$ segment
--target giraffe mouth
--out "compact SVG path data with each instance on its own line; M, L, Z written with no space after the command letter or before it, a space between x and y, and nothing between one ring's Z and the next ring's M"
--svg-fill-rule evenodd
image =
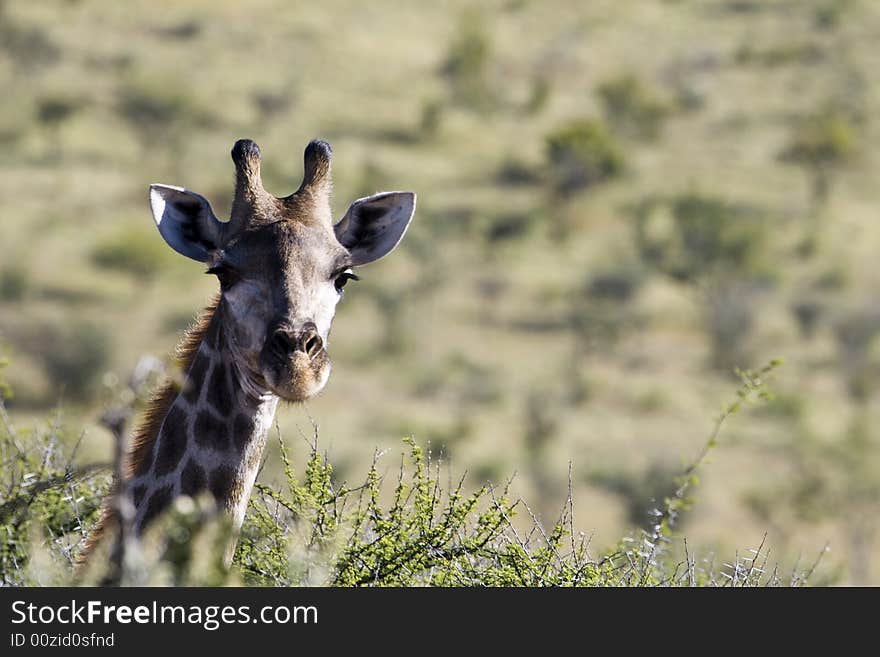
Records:
M321 349L309 355L299 350L288 355L268 354L264 351L261 362L264 377L271 391L283 399L293 402L305 401L321 392L328 381L331 368L331 361L325 349Z

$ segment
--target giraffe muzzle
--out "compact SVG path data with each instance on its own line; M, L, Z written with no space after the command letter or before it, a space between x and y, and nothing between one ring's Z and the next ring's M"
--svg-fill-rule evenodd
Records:
M310 321L296 328L286 325L278 326L267 339L261 358L261 363L264 377L272 390L281 397L290 401L302 401L318 393L325 385L329 376L330 366L330 359L316 325Z

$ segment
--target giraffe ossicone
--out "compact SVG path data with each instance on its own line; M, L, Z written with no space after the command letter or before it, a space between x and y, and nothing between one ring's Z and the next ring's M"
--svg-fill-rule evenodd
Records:
M155 395L134 433L126 467L126 486L134 506L133 530L138 534L179 496L208 494L231 515L235 530L241 524L279 400L302 402L320 392L328 382L331 366L327 348L332 320L347 281L358 279L351 268L371 263L392 251L404 236L415 210L416 196L410 192L386 192L355 200L340 221L333 222L330 205L332 151L328 143L315 139L305 148L303 181L295 193L277 198L264 190L260 175L261 151L252 140L238 140L231 151L235 169L235 191L229 221L219 221L206 198L181 186L150 185L150 204L160 235L174 251L205 264L219 280L220 292L187 333L177 350L183 376L181 385L169 381ZM85 550L101 535L100 526Z

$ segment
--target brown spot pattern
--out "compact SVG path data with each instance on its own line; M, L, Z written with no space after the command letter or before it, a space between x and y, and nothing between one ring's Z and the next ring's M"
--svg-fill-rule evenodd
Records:
M222 324L217 323L207 332L206 338L209 345L213 350L218 351L220 350L222 341Z
M194 427L194 435L196 442L199 446L210 448L216 450L223 450L228 448L229 444L229 438L226 423L217 419L209 411L201 411L197 416Z
M233 440L236 448L239 452L243 451L252 437L254 428L254 422L252 418L242 412L236 415L233 425Z
M184 385L184 397L190 404L195 404L199 397L200 389L204 382L205 377L211 361L208 357L199 352L186 378Z
M209 386L207 399L221 415L227 416L231 411L233 404L231 391L227 374L228 370L226 366L222 361L218 361L213 368L211 379Z
M186 428L186 414L177 406L173 406L166 417L161 431L154 470L157 476L162 476L174 470L179 463L185 451L187 441Z
M215 499L222 502L227 500L232 489L234 478L234 473L231 467L223 465L217 468L211 472L210 479L209 488Z
M189 460L183 470L181 476L181 494L191 496L195 495L206 488L207 482L206 474L203 468L191 460Z

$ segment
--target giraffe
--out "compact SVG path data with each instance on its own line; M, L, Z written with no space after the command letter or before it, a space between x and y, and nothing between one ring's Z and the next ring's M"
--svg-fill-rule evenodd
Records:
M416 195L409 192L386 192L355 200L341 220L333 224L330 206L332 150L327 142L313 139L304 150L304 177L298 191L279 199L264 190L260 175L261 150L252 140L237 140L231 153L235 168L235 189L229 221L218 220L206 198L185 188L156 184L150 186L150 206L161 237L177 253L207 265L207 272L219 278L219 293L187 332L176 351L184 375L181 382L169 381L156 392L133 435L122 478L134 508L132 530L137 536L179 496L207 493L231 516L234 533L240 529L266 441L279 401L301 402L319 393L328 382L331 366L327 348L331 324L346 282L359 279L352 269L379 259L395 248L405 234L415 210ZM107 504L101 520L86 542L83 562L114 515Z

